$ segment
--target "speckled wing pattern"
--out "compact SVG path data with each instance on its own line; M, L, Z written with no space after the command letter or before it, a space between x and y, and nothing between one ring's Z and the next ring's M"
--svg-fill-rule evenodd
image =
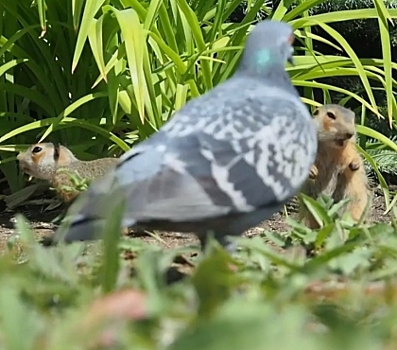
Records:
M241 86L241 82L226 84L199 99L193 100L183 108L156 134L121 157L121 163L116 173L119 195L127 195L128 201L125 219L135 221L155 219L164 219L179 221L199 219L237 212L249 212L261 207L272 206L288 200L306 180L311 163L314 159L316 150L316 139L308 111L297 95L289 94L278 88L269 89L254 80L243 92L236 91L235 86Z

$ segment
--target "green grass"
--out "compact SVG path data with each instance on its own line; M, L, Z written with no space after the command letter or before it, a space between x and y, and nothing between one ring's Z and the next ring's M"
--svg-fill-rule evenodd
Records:
M241 250L231 256L213 240L204 254L195 245L165 250L163 245L148 244L139 238L117 238L119 217L114 216L107 225L104 241L45 247L36 242L27 222L20 216L17 222L17 234L11 237L0 260L0 349L41 349L202 349L295 349L391 349L397 346L395 334L397 254L396 221L353 225L348 217L338 217L332 203L318 201L312 208L324 222L319 230L313 232L289 217L290 230L284 233L266 232L250 239L240 237L234 238ZM176 256L197 252L197 256L190 258L193 266L172 263ZM107 341L113 345L100 347Z

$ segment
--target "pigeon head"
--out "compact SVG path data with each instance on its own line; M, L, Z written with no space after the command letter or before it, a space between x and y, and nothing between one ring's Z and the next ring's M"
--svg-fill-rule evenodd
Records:
M293 60L292 56L294 50L292 45L294 40L293 28L288 24L284 22L269 20L264 20L255 25L255 26L247 38L239 70L248 71L254 74L262 76L275 72L284 71L286 62L293 64Z

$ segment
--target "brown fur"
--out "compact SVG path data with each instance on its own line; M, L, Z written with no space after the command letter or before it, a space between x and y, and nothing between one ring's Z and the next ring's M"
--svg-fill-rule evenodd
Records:
M363 160L356 148L356 134L354 113L350 110L338 105L329 104L321 107L316 110L313 115L313 121L317 129L318 141L318 151L316 159L313 165L308 179L302 189L302 193L316 199L322 194L330 196L336 202L348 197L351 201L347 204L346 211L349 212L353 220L357 221L361 218L370 197L370 192L368 179L366 174ZM300 217L307 226L313 229L318 228L318 224L302 202L300 208Z
M59 146L59 153L57 158L54 144L50 143L41 143L32 145L25 151L20 153L17 157L21 170L26 173L36 178L47 180L65 202L69 202L75 198L80 192L75 188L73 183L70 179L69 173L77 172L80 177L84 179L91 180L101 177L118 162L118 158L102 158L90 161L84 161L77 159L69 149L64 146ZM70 187L71 191L63 189L64 185ZM66 169L67 173L57 171L60 169Z

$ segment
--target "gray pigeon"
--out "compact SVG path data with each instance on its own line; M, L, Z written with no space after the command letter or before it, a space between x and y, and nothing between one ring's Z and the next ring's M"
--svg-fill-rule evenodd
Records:
M159 131L124 154L115 170L110 172L103 178L92 183L69 209L70 223L61 225L54 237L68 241L97 239L109 211L124 200L123 227L139 226L146 229L196 233L204 248L208 234L212 234L221 244L226 245L225 236L238 235L267 219L276 212L298 192L306 179L317 152L317 141L316 132L308 109L302 102L285 69L286 62L292 62L294 32L287 23L266 20L257 24L247 38L242 58L234 75L205 94L186 103Z

